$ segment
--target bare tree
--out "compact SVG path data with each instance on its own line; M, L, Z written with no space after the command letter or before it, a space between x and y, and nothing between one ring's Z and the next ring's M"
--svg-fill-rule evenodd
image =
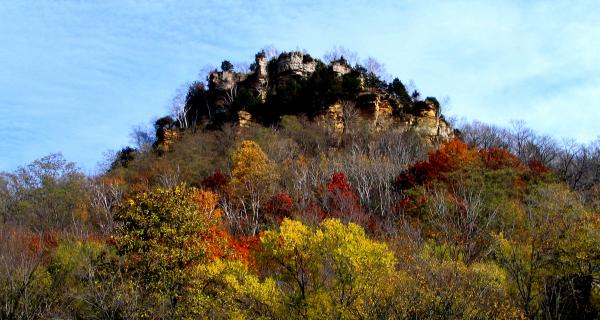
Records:
M151 126L137 125L139 126L134 127L130 135L132 142L136 149L140 150L144 150L150 147L154 143L156 139L155 134L155 129Z
M534 133L531 129L527 128L524 121L511 121L511 128L509 129L510 137L509 135L510 149L521 159L527 159L527 150L529 145L534 137Z
M359 111L356 107L356 103L353 101L346 100L341 102L342 110L343 132L343 134L347 134L351 132L355 123L357 120L359 115Z
M483 191L469 189L463 186L459 186L458 189L449 194L446 190L440 189L436 189L432 190L432 199L429 203L429 212L431 216L431 222L436 232L439 232L445 242L454 245L450 249L452 256L456 259L462 256L466 263L471 263L478 259L487 257L492 251L490 231L496 218L497 210L487 208L483 196Z
M533 137L533 138L528 147L527 162L538 161L549 167L559 154L559 144L551 137L547 135L537 135Z
M227 106L231 106L234 102L237 96L237 83L234 83L231 87L225 91L224 101Z
M327 175L333 172L344 172L356 190L362 206L367 208L369 212L381 218L387 216L399 196L393 189L393 178L399 174L411 164L426 157L427 149L421 140L416 138L413 132L402 129L375 131L371 124L365 130L354 133L361 136L350 140L344 151L331 160Z
M251 64L247 62L237 62L235 63L234 64L234 70L235 70L240 73L247 74L251 72L251 67L250 69Z
M373 78L378 78L382 80L387 81L389 82L390 78L390 75L386 72L385 65L381 63L374 58L373 57L369 57L363 61L363 64L367 72L367 76Z
M44 250L44 242L40 236L21 229L0 225L0 319L36 319L45 318L45 314L51 308L51 301L49 288L43 286L44 274L40 271Z
M476 147L480 149L499 148L509 149L510 145L509 138L509 132L505 129L493 125L489 125L478 121L472 121L474 122L463 123L458 126L459 131L461 132L461 136L464 142L470 146Z
M269 60L275 57L279 56L280 53L278 49L277 49L272 45L267 45L262 48L261 49L260 51L265 54L266 59Z
M180 128L185 129L189 127L188 116L188 110L186 104L186 97L188 89L190 85L186 84L181 86L176 90L176 94L172 99L170 106L170 113L173 119L178 123Z
M252 183L245 183L244 195L221 198L220 206L223 211L230 230L235 234L240 234L248 236L254 236L261 230L264 224L261 214L261 209L264 203L270 194L265 190L264 186L258 186Z
M88 184L90 208L94 214L93 220L101 234L109 235L115 228L115 223L113 219L114 214L118 208L123 196L123 190L119 185L103 181L99 179L89 180Z
M179 165L176 165L175 168L167 168L162 172L158 175L157 179L159 184L162 188L169 189L175 188L177 186L182 182L182 178L180 173L180 169Z
M334 46L332 49L324 54L323 57L324 62L329 64L334 61L339 60L342 58L349 64L347 65L353 66L359 63L360 59L357 53L346 48L342 46Z

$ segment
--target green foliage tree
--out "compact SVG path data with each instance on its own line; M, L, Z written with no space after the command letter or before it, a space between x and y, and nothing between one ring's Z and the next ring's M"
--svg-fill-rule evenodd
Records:
M175 311L190 279L189 269L195 265L206 261L209 249L208 243L203 239L217 223L218 213L215 209L217 198L210 193L182 186L171 189L159 189L139 195L131 200L115 218L121 225L114 237L119 254L127 258L127 272L140 281L144 290L158 301L158 306L166 304L169 314Z
M390 91L396 95L400 102L405 108L409 108L412 104L412 100L406 89L404 85L398 78L394 78L392 82L392 83L389 84L388 89Z
M399 269L390 285L394 293L383 300L383 305L388 312L390 318L407 319L523 319L523 314L509 294L507 276L504 270L492 261L466 264L461 260L454 259L448 254L447 245L438 245L431 241L426 241L417 251L406 256L404 251L397 254L408 257L406 261L401 261Z
M63 230L69 229L73 231L81 228L88 218L88 214L85 201L86 195L85 185L86 181L84 174L79 171L74 164L65 160L61 154L52 154L37 160L27 166L18 168L14 173L2 173L3 191L0 195L4 206L0 207L3 211L0 215L5 221L26 226L34 231Z
M232 71L233 71L234 67L232 63L230 61L226 60L224 60L221 64L221 70L225 72Z
M592 303L598 293L593 291L593 283L598 281L600 274L600 227L597 217L586 211L573 193L561 185L546 185L536 188L529 197L520 229L512 238L508 239L501 234L497 236L498 241L497 258L501 266L506 269L511 281L512 289L527 317L531 319L543 318L591 319L598 315Z

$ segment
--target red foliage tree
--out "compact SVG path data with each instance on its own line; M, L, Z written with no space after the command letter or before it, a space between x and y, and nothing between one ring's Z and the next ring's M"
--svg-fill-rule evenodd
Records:
M238 260L249 266L255 265L254 256L254 252L258 247L260 240L259 236L243 237L245 236L237 237L232 236L227 230L220 226L216 226L211 228L209 233L203 235L202 239L207 246L207 256L211 259L217 259Z
M540 175L545 174L549 172L549 170L541 161L537 160L533 160L528 163L528 165L529 169L533 172Z
M346 175L343 173L338 172L333 174L331 180L326 183L327 194L326 195L326 207L329 211L329 215L334 217L364 225L368 222L368 218L360 204L359 198L348 181Z
M331 217L329 213L325 211L320 203L316 202L310 202L307 206L302 212L302 217L305 223L312 225L318 225L321 221Z
M504 149L500 148L491 148L487 149L483 149L479 151L479 155L485 167L489 169L496 170L506 168L510 168L522 170L526 169L523 163L519 158L508 151Z
M291 217L292 213L293 203L293 199L288 193L282 192L275 195L268 200L264 207L264 209L267 215L274 218L278 224L279 223L286 217Z
M420 185L426 182L436 180L444 180L444 174L453 171L473 165L479 160L478 154L475 149L469 149L465 143L458 139L453 139L440 147L438 150L429 154L428 159L429 160L418 162L407 170L399 175L396 179L395 184L398 189L403 190L410 189L416 185Z
M217 169L213 174L205 178L202 182L202 186L208 189L216 192L220 192L224 191L224 190L227 185L229 181L228 177L219 169Z

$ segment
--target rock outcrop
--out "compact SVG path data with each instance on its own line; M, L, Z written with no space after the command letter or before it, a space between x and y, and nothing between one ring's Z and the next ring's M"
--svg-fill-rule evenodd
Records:
M231 71L215 71L209 75L209 90L207 94L216 114L221 113L225 114L230 113L229 119L238 123L241 127L246 126L251 122L260 122L251 111L239 106L240 102L235 110L231 109L238 96L240 90L244 90L245 94L251 93L255 100L266 105L271 88L283 86L292 81L307 81L316 71L320 64L328 68L340 82L347 76L353 76L353 68L343 59L334 60L328 67L307 54L300 52L283 53L269 62L263 52L257 54L250 73L242 73ZM376 130L384 130L393 126L407 126L411 127L432 142L449 140L455 136L454 130L440 113L439 103L433 98L429 98L424 101L401 100L393 91L383 88L367 88L365 84L366 80L365 76L359 76L357 80L360 87L359 91L351 100L351 104L345 103L341 99L320 110L316 116L330 125L338 132L344 132L344 121L350 112L344 108L356 108L356 113L372 122L373 126Z
M212 72L209 76L209 89L214 93L215 99L214 104L216 111L222 111L232 104L235 97L238 85L247 80L248 76L247 74L230 71L222 71L218 72Z
M231 71L217 71L210 73L208 78L209 84L209 89L213 91L214 95L217 97L215 103L218 108L225 106L230 103L238 87L244 87L251 88L255 96L263 103L266 102L269 84L282 83L291 78L297 77L305 79L315 72L317 63L310 55L299 52L295 52L283 53L273 62L274 70L269 70L269 63L264 53L256 54L252 72L247 74ZM341 74L349 72L349 66L344 66L340 64L338 68Z
M289 53L285 53L280 55L277 59L276 66L277 64L277 75L293 75L302 77L306 78L316 70L317 62L309 55L305 54L301 52L291 52Z
M332 62L331 65L332 70L335 72L337 76L342 76L350 73L352 70L351 66L344 60L343 59L339 59Z
M321 114L320 118L325 124L330 126L337 132L342 133L345 129L345 118L353 111L345 110L345 108L353 108L364 119L371 121L372 127L376 130L385 130L397 126L405 125L412 128L431 143L447 141L455 137L455 131L440 113L439 106L434 102L430 100L426 100L418 104L418 108L413 109L409 109L400 104L398 100L386 92L378 91L374 92L362 92L357 98L355 103L345 103L341 102L335 103L330 106Z
M447 141L455 137L455 131L442 115L439 107L433 100L426 100L421 104L419 104L420 107L412 113L403 114L402 121L412 127L432 142L440 142Z
M244 128L250 126L254 121L252 114L246 111L238 111L237 116L237 123L239 127Z
M173 144L180 140L181 136L179 131L180 130L175 128L172 128L168 129L164 129L163 133L162 134L162 141L161 139L160 144L161 146L163 151L168 151Z
M253 85L254 90L257 96L263 104L267 100L268 81L269 83L268 74L268 62L266 57L264 53L258 53L255 57L255 69L254 74L255 78L255 82Z

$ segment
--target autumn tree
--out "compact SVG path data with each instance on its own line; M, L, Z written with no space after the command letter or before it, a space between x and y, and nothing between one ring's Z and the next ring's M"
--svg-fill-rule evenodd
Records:
M376 295L380 294L394 270L395 257L385 244L375 242L367 238L363 229L354 223L345 224L335 219L323 221L315 231L300 222L286 219L281 224L280 231L266 231L261 238L262 246L260 253L262 262L273 277L280 282L293 311L288 315L294 318L365 318L374 306Z
M453 259L448 255L445 245L437 245L429 241L417 247L417 252L408 255L400 264L399 269L389 285L395 293L384 298L382 304L383 310L387 311L388 318L407 319L523 319L523 314L512 298L508 289L507 276L503 269L493 262L482 262L471 264L466 264L462 261Z
M27 319L42 318L51 308L52 300L51 293L51 278L43 264L46 249L48 245L44 238L29 231L0 224L0 319Z
M284 192L282 192L275 195L268 200L265 205L264 208L265 211L269 216L272 219L277 223L282 222L284 218L291 218L294 201L290 195Z
M220 212L216 208L218 197L212 193L182 186L169 189L158 189L139 195L131 200L114 218L121 224L114 238L117 246L118 252L128 259L128 273L141 280L144 289L158 302L154 306L166 305L169 312L174 312L190 279L189 269L199 263L206 261L209 248L203 238L209 236L211 229L216 225Z
M232 168L231 175L229 201L225 202L224 209L230 226L234 231L249 235L255 235L260 229L263 220L260 213L262 207L264 203L272 193L277 176L274 165L256 142L249 140L243 140L231 156Z
M330 180L326 184L326 193L324 207L330 216L340 219L347 222L352 222L364 225L366 225L368 221L368 217L361 206L358 196L349 182L345 174L340 172L338 172L333 174Z
M497 217L497 209L485 205L485 198L481 190L478 191L461 186L452 192L442 189L434 189L428 195L429 199L427 203L428 213L427 219L434 239L438 240L447 245L447 251L454 260L462 260L468 264L488 257L492 251L492 238L490 233Z
M261 278L240 261L217 259L209 263L197 265L190 271L193 275L187 289L185 299L185 307L177 310L179 318L188 319L202 318L217 319L279 319L288 317L283 293L273 278Z
M507 238L502 234L497 235L498 246L497 251L497 258L500 264L507 272L511 281L512 289L527 317L531 319L544 318L590 319L594 317L592 303L592 289L594 281L598 281L599 276L600 242L600 227L597 216L591 215L578 201L574 194L561 185L549 185L536 188L528 198L524 219L520 232L511 238Z

